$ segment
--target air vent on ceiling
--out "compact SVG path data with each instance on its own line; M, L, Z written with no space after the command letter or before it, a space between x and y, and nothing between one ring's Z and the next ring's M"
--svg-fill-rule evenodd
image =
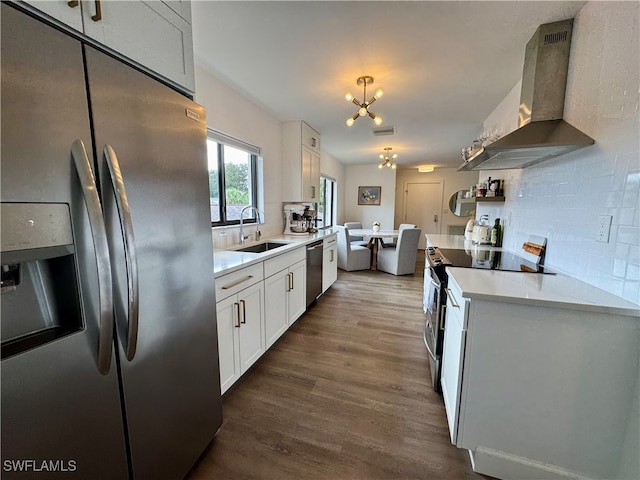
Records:
M550 44L562 42L566 42L568 38L568 32L569 31L565 30L564 31L552 33L544 35L544 39L543 41L545 45Z
M373 128L372 131L374 136L393 135L397 134L396 133L396 126L391 126L387 127L383 127Z

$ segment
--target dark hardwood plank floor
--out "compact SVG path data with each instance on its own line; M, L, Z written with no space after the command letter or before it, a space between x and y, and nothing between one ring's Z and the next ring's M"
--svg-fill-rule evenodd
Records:
M187 477L191 480L254 479L372 479L486 479L471 470L468 454L450 444L443 398L432 390L427 354L422 338L424 319L422 311L422 275L425 255L419 252L415 275L398 277L377 271L345 272L339 270L338 280L328 291L223 398L223 425L216 438Z

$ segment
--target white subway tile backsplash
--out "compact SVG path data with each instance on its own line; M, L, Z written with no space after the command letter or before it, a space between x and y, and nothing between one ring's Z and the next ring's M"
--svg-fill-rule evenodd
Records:
M614 9L605 2L588 2L575 19L564 118L570 123L595 139L595 145L524 170L480 171L480 178L505 178L506 201L502 207L492 207L491 214L502 218L511 213L511 224L505 227L504 248L517 252L531 233L547 237L546 265L640 304L640 111L640 46L638 40L638 21L640 10L638 2L616 2ZM612 222L609 243L596 242L599 215L612 215ZM490 212L489 208L478 203L477 216ZM492 118L492 123L500 123L500 119Z

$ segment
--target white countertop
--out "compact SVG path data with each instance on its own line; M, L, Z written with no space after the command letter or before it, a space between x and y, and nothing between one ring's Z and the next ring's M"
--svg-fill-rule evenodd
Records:
M447 272L461 288L463 296L467 298L522 304L564 308L629 316L640 317L640 306L582 281L562 274L551 275L505 271L474 269L454 267L447 267Z
M484 250L492 250L501 251L501 247L493 247L488 244L483 244L477 245L472 243L471 240L466 240L464 235L452 235L430 234L425 234L427 246L432 246L447 249Z
M223 249L214 249L214 275L216 278L252 264L263 261L268 258L285 253L291 250L336 233L333 229L329 228L307 236L288 236L282 235L261 239L260 241L248 242L244 245L236 245ZM260 253L243 252L235 251L236 249L261 243L269 241L288 244L282 247Z

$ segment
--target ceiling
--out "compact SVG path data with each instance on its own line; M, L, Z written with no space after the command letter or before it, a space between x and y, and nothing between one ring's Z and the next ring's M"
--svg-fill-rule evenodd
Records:
M304 120L321 133L322 149L344 164L375 164L384 147L393 147L400 168L429 164L438 167L458 167L461 163L460 150L480 134L484 120L521 78L525 46L539 24L575 17L585 2L555 1L458 1L388 2L310 1L290 2L256 1L194 1L192 5L195 62L283 121ZM375 82L367 97L377 88L384 88L384 95L370 109L384 118L383 126L396 126L395 136L372 136L373 122L369 117L358 118L352 128L344 122L357 111L356 105L346 102L344 96L349 90L358 100L363 101L363 89L355 84L361 75L371 75Z

